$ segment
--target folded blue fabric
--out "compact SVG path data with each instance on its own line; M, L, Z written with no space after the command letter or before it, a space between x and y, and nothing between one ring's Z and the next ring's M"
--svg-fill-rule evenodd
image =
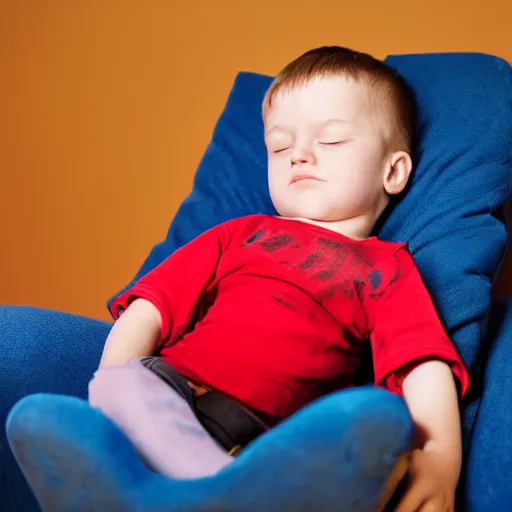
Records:
M478 369L478 351L481 322L490 307L490 284L507 240L503 222L493 216L508 196L512 140L512 70L506 61L490 55L470 53L433 54L389 56L385 61L402 74L416 94L419 112L415 170L409 191L387 211L375 231L383 239L408 243L444 324L473 375ZM133 280L126 288L161 262L175 250L209 228L231 218L254 213L275 213L267 191L266 160L261 113L261 103L272 77L244 72L239 74L216 126L210 143L196 173L193 190L183 202L171 224L166 239L154 247Z

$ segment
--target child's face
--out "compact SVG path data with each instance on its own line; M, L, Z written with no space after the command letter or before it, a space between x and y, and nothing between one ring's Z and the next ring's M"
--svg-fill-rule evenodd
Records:
M303 86L286 91L279 91L273 96L272 106L264 110L265 140L268 151L268 175L271 198L279 214L286 217L301 217L319 221L333 222L352 218L383 210L388 200L385 187L385 173L392 154L389 150L385 123L381 121L382 109L377 113L367 87L341 77L316 79Z

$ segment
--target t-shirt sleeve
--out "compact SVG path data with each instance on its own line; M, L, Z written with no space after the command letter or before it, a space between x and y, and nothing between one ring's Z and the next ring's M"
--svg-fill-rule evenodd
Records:
M381 284L378 290L367 298L369 305L370 340L372 349L376 384L401 395L401 385L405 377L416 365L428 360L441 360L450 366L454 375L461 399L466 393L470 385L469 375L465 366L448 336L438 316L431 298L425 286L415 263L406 246L402 246L394 254L388 266L381 270Z
M150 301L158 310L162 319L161 339L160 344L171 342L184 334L197 310L198 305L203 295L215 278L219 261L229 242L230 230L230 224L224 223L208 230L177 250L159 265L142 277L130 288L117 297L110 306L110 312L114 319L118 319L123 312L135 299L141 298Z

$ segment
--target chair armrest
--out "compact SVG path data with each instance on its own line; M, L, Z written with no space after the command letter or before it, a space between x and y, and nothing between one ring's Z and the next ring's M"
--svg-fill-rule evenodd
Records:
M0 511L13 511L36 512L40 510L8 446L4 426L8 412L16 402L26 395L41 392L47 392L72 395L85 398L87 394L87 386L99 362L103 346L111 324L83 317L55 311L30 307L0 305L0 465Z
M512 488L510 480L510 469L512 462L512 297L493 302L489 324L488 338L490 342L484 377L483 393L474 428L467 463L467 472L465 482L465 494L467 510L512 510Z

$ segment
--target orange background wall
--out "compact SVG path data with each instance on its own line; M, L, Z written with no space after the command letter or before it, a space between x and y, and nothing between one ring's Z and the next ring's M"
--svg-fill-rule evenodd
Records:
M309 48L327 44L338 44L363 50L383 59L387 54L448 51L477 51L499 55L512 61L512 38L510 34L511 1L452 1L412 1L230 0L161 1L139 0L73 0L73 1L0 0L0 303L33 305L107 319L106 299L130 280L154 243L165 237L167 226L181 201L190 190L193 175L238 70L275 74L284 64Z

